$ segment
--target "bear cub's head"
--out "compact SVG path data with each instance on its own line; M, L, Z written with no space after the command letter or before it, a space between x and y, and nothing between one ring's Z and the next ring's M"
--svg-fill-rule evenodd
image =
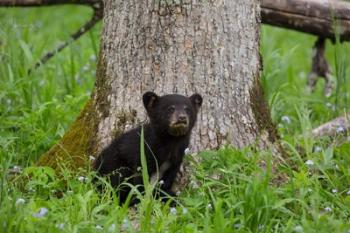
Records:
M202 104L202 97L198 94L193 94L192 96L188 97L181 95L175 94L160 96L152 92L146 92L143 96L143 103L149 117L151 125L158 131L158 133L164 134L164 133L175 137L179 137L184 136L189 134L194 125L196 121L198 111Z

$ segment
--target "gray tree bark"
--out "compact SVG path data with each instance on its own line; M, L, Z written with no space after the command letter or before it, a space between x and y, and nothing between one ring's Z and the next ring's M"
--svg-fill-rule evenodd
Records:
M97 79L103 79L103 86L108 88L108 93L101 91L95 92L94 99L96 110L101 118L98 125L97 136L99 149L107 145L113 137L140 122L145 120L145 112L142 106L141 96L143 92L151 90L159 94L174 93L189 95L195 92L202 94L204 98L204 103L198 118L197 126L193 133L191 147L196 151L206 149L215 148L223 144L230 143L238 147L242 147L254 143L256 139L262 135L252 107L252 98L255 82L258 78L260 69L259 50L259 12L257 2L252 0L228 1L161 1L157 0L149 1L129 0L131 1L105 1L104 24L101 60L104 67L97 68L104 71ZM103 98L104 102L98 101Z
M112 140L123 132L146 120L145 110L142 105L142 94L147 91L154 91L158 94L177 93L189 96L195 92L199 93L205 98L199 114L197 124L192 134L191 151L195 152L206 149L213 149L225 144L231 144L239 148L254 144L264 147L277 139L277 133L272 123L259 81L261 67L259 54L260 18L258 0L214 1L184 0L104 0L104 24L99 61L97 69L97 78L92 98L79 118L62 140L59 147L54 148L40 160L42 164L50 163L54 157L59 157L61 147L65 148L65 155L73 149L72 156L80 157L84 154L96 154ZM79 131L85 136L83 142L74 143L79 137ZM75 150L77 144L81 145L79 150ZM64 145L69 142L70 148Z

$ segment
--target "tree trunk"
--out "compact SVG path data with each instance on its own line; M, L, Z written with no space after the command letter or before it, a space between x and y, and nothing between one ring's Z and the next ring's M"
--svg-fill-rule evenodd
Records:
M133 0L106 0L104 10L104 26L95 87L91 99L78 119L60 142L41 158L38 164L49 164L56 167L58 161L73 160L68 158L82 158L74 166L83 164L84 156L95 155L115 137L147 119L142 104L142 94L147 91L154 91L158 94L175 93L183 94L188 96L196 92L204 96L203 105L198 115L197 123L192 133L191 152L217 148L221 145L230 144L240 148L252 144L265 147L276 140L277 134L271 120L259 81L260 71L259 41L260 33L260 18L258 0L214 1L180 0L151 0L147 1Z

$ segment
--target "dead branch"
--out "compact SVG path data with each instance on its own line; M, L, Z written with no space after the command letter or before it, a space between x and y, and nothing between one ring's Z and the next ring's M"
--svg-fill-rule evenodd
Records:
M324 56L324 40L328 38L335 42L337 35L341 41L350 40L350 2L330 0L329 1L319 0L261 0L261 11L262 23L291 29L315 35L319 37L314 47L315 53L312 63L312 69L308 78L308 84L311 90L313 90L317 80L320 77L325 79L326 83L324 91L325 95L329 96L332 91L333 85L330 78L331 72L328 64ZM0 0L0 6L10 7L21 6L44 6L64 4L74 4L87 5L95 9L95 10L103 5L102 0ZM93 16L91 20L71 36L71 40L60 45L54 50L44 55L39 62L35 64L34 68L38 67L46 62L58 52L65 48L72 41L77 39L97 23L102 17L102 11L99 11L99 17Z
M350 2L339 0L340 1L330 0L261 0L261 11L262 23L269 24L275 26L292 29L325 38L335 39L338 33L341 40L350 40ZM92 6L102 4L102 0L0 0L0 6L10 7L43 6L66 4L76 4Z
M56 54L62 50L66 47L73 41L77 40L78 39L84 34L88 31L98 22L102 19L103 13L103 9L102 4L97 5L96 3L93 7L94 11L93 15L92 15L91 19L75 32L75 33L71 34L70 39L59 45L58 45L56 49L52 51L50 51L41 57L40 61L35 64L33 70L34 68L34 70L38 68L45 63ZM28 74L30 74L32 70L33 69L28 69Z

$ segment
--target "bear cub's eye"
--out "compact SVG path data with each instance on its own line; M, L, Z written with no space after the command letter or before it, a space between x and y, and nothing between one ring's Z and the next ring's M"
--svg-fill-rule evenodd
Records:
M186 113L190 113L191 111L189 107L187 106L185 106L184 109L186 112Z
M175 111L175 107L174 106L170 106L168 109L169 114L170 113L174 113Z

